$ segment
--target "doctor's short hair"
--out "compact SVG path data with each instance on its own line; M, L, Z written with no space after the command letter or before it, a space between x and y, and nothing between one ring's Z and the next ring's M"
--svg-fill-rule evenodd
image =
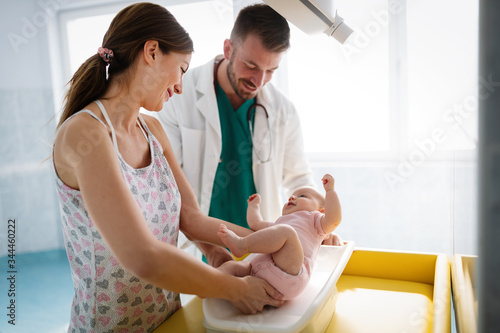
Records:
M290 29L287 20L269 6L265 4L255 4L243 8L239 13L234 24L230 37L233 42L243 42L249 34L254 34L258 36L267 50L274 52L283 52L289 49L290 45Z

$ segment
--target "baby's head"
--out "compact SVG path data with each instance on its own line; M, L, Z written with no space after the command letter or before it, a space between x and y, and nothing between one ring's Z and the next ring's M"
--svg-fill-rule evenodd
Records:
M324 196L319 193L318 191L311 187L301 187L293 192L288 201L283 207L282 211L282 215L287 215L299 211L319 211L324 213L325 201Z

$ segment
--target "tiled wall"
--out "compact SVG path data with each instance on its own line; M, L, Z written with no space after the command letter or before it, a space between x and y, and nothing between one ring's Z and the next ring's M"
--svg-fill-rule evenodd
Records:
M20 253L61 248L62 241L58 203L56 198L51 159L44 162L51 154L51 143L53 139L55 126L53 97L50 89L0 90L0 217L2 221L0 231L0 256L7 254L7 219L16 218L16 252Z

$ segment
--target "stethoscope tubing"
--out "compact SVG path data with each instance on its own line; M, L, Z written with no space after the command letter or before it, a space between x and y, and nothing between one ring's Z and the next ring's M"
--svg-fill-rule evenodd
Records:
M272 158L272 136L269 119L269 115L267 109L261 104L257 102L257 97L255 97L254 102L249 108L247 112L247 119L249 126L251 136L252 144L252 148L260 162L263 163L269 162ZM254 144L254 133L253 129L251 116L252 114L252 110L256 110L258 106L261 107L265 114L268 131L270 148L267 158L263 159L260 155ZM219 61L215 63L214 70L214 90L217 95L217 82L218 84L217 75L218 69L224 58Z

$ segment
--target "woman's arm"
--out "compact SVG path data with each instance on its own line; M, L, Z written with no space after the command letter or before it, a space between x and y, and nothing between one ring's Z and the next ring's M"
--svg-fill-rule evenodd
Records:
M55 144L54 161L58 174L65 173L64 179L74 183L70 185L80 190L87 209L94 224L121 264L133 274L159 287L176 292L180 292L209 297L223 298L229 300L243 312L252 313L260 311L265 304L279 305L282 301L276 301L268 295L278 296L277 292L264 281L250 277L236 278L218 271L171 245L157 240L150 231L135 199L123 179L115 152L106 129L89 116L81 115L68 122L61 128ZM83 133L93 132L92 142Z
M152 117L146 117L148 126L163 147L165 156L173 173L181 195L181 230L192 240L206 242L219 245L224 246L217 234L221 223L225 224L228 228L240 236L245 236L253 232L251 230L225 221L207 216L201 211L194 192L178 163L173 152L167 137L159 121Z

